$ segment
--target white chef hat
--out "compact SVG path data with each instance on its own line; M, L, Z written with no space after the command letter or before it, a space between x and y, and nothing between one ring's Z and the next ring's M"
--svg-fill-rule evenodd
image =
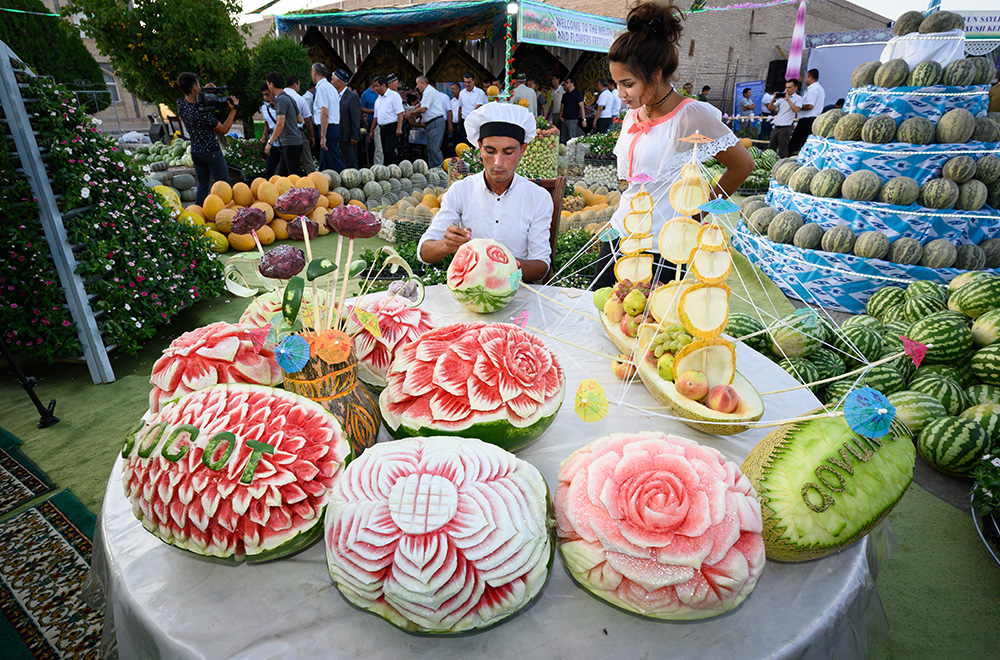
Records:
M511 137L524 144L530 142L536 135L536 119L527 108L519 105L507 103L490 102L483 105L473 111L465 120L466 133L470 143L474 145L485 137L498 136Z

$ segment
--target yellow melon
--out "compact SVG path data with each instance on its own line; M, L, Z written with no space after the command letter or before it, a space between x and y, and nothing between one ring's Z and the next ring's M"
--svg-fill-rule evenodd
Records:
M487 88L487 95L493 97L499 96L500 92L499 86L492 85ZM526 101L528 99L522 99Z
M279 194L283 194L289 190L292 187L293 183L290 178L286 177L281 177L275 184Z
M313 218L318 224L318 235L322 236L329 235L330 231L325 222L325 217L319 219Z
M186 206L185 211L189 212L194 213L200 216L204 219L206 219L205 211L201 206L194 204Z
M211 251L218 253L225 253L229 248L229 243L226 236L214 230L207 230L203 236L203 240L207 243Z
M269 226L265 225L257 230L257 236L262 246L270 245L275 241L276 237L275 233Z
M342 196L338 193L334 192L329 192L326 196L329 202L329 208L335 208L340 205L344 203Z
M225 208L230 209L235 209L238 205L234 202L230 202L225 205Z
M302 177L293 182L293 187L298 188L311 188L315 189L315 185L311 178L306 177Z
M325 222L326 215L328 211L326 208L317 207L309 214L309 218L315 221L320 224L324 224Z
M225 208L226 202L224 202L222 198L214 194L210 194L205 199L203 204L204 216L206 220L214 221L217 214Z
M217 230L225 234L230 233L231 229L232 221L235 215L235 211L231 209L222 209L215 217L214 221L216 225Z
M431 194L426 194L422 199L421 203L429 207L439 207L439 203L438 199L435 195Z
M233 190L227 182L223 181L217 181L212 187L210 193L216 195L222 199L224 204L230 203L233 199Z
M232 189L232 193L233 201L238 205L244 207L249 206L253 203L254 199L253 193L247 184L241 182L234 185Z
M289 237L287 230L287 221L276 217L269 225L273 231L278 240L287 240Z
M258 200L267 204L272 207L275 205L280 194L278 187L272 183L266 182L259 185L257 196Z
M261 183L268 181L262 177L258 177L253 180L250 186L251 193L256 199L258 189Z
M467 151L472 147L466 143L460 143L456 145L455 150L456 156L460 157Z
M216 223L212 222L206 222L204 226L205 226L206 231L210 230L213 231L218 231Z
M318 171L314 171L307 176L313 183L315 188L320 191L321 195L326 195L329 191L329 180L325 175Z
M291 174L286 177L290 180L289 181L294 185L301 177L299 175L295 174Z
M256 244L251 234L241 234L229 233L228 238L229 244L231 248L240 251L249 251L256 248Z
M367 206L362 202L357 200L353 200L349 202L350 205L354 205L367 210Z
M749 149L753 144L752 140L748 138L742 138L740 141L743 147Z
M266 215L266 220L269 224L274 218L274 211L272 206L266 202L258 201L250 205L254 208L257 208L263 211Z
M571 214L570 212L566 210L562 210L561 213L561 219L567 219L569 218Z
M317 201L317 204L315 208L319 208L328 209L329 207L329 199L324 195L320 195Z
M272 185L276 185L278 180L282 177L279 177L281 176L276 174L274 175L268 179L268 182L272 184Z

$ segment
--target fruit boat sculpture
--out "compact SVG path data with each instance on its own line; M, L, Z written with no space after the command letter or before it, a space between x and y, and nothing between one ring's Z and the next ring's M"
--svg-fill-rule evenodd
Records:
M352 603L378 615L406 631L424 633L455 633L481 629L498 623L529 604L539 594L549 574L554 556L553 529L547 486L538 469L502 449L478 440L450 437L413 438L376 445L349 466L335 488L326 516L325 531L328 569L342 594Z
M737 607L753 590L765 564L761 511L753 486L734 463L726 461L720 452L683 438L654 432L610 435L575 451L561 466L555 500L559 551L567 568L576 581L599 598L628 611L660 619L699 619L718 615Z
M720 200L707 204L709 188L695 159L682 170L681 178L670 187L670 203L680 215L665 223L658 236L659 253L667 260L688 266L688 274L682 278L679 265L675 281L652 288L654 255L648 252L653 246L652 227L653 199L643 188L631 201L631 211L623 218L626 233L619 246L624 256L614 265L618 286L596 292L595 300L603 326L615 345L635 366L642 381L653 396L688 425L711 434L726 435L742 432L763 415L764 405L760 396L744 376L735 370L735 346L721 335L728 321L730 289L724 283L732 271L733 260L725 234L714 215L704 225L692 217L704 208L727 212L736 206Z

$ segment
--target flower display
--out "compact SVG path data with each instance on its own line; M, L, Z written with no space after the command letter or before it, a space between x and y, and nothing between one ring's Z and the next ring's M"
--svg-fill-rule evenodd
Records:
M267 224L267 217L263 210L255 207L246 207L238 209L232 220L231 229L233 233L244 234L248 234L255 230L259 230L262 227Z
M319 231L319 226L317 222L303 215L301 215L289 221L286 227L286 230L290 239L300 241L304 240L305 234L303 230L303 224L305 225L310 239L314 239L318 237Z
M611 435L577 450L563 463L555 496L558 541L564 562L575 580L597 596L627 610L646 616L667 619L696 619L718 615L739 605L752 591L765 564L761 509L754 489L737 465L726 460L720 452L680 437L653 432Z
M399 296L382 295L368 297L357 306L361 309L377 316L379 332L378 336L362 326L355 317L353 306L347 309L348 320L346 332L353 337L355 354L359 362L359 376L365 383L378 387L384 387L387 382L387 372L398 350L434 327L429 313L419 308L407 306L406 301Z
M255 348L249 334L250 326L235 325L224 322L217 322L184 334L173 341L154 364L150 381L154 386L149 397L149 409L155 413L167 402L191 392L222 383L246 383L274 386L282 382L283 376L272 349L268 347Z
M493 625L531 602L545 583L552 554L552 540L547 518L548 497L546 483L536 468L507 452L479 440L435 437L376 444L351 463L334 489L326 515L325 534L328 567L339 589L349 601L407 630L443 633L460 632Z

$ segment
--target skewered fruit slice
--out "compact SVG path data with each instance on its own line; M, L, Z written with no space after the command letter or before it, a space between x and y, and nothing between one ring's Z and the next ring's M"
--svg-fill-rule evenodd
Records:
M653 207L653 201L651 195L646 192L640 192L634 196L630 202L630 207L632 211L639 213L648 213L652 211Z
M695 182L699 180L703 180L702 174L699 165L696 163L689 163L684 165L681 171L681 179L690 182Z
M680 323L680 319L677 310L680 298L684 291L696 283L690 280L679 280L658 287L650 293L647 307L650 313L657 321L665 324Z
M637 340L640 348L644 351L648 350L653 343L656 336L660 331L663 326L659 323L643 323L638 326L637 335ZM635 362L639 362L638 358L636 358Z
M630 255L636 253L652 250L655 244L652 234L644 235L633 235L622 238L619 244L619 249L623 254Z
M716 286L701 284L697 284L687 288L680 298L678 306L678 315L685 328L696 338L705 339L717 337L722 334L728 322L730 288L722 283Z
M618 281L622 281L627 279L635 283L649 282L652 278L652 270L654 258L652 254L646 253L641 253L635 255L623 257L616 262L614 269L615 276Z
M683 348L675 355L674 368L675 373L682 373L690 369L704 372L709 382L709 388L722 384L732 384L735 374L735 351L733 345L727 340L720 338L699 339L689 344Z
M714 222L702 225L697 234L697 241L698 245L708 249L727 247L727 242L725 234L722 228Z
M628 235L640 236L644 236L650 233L652 228L652 212L646 212L632 211L624 217L624 227Z
M685 180L683 179L672 184L669 194L669 201L674 210L681 214L691 216L701 213L699 207L708 201L708 187L699 181Z
M700 246L692 250L689 260L691 274L701 282L707 284L719 284L726 280L731 273L733 262L731 254L727 248L710 250Z
M695 220L682 216L678 216L665 223L660 232L658 241L659 251L663 258L677 264L687 263L692 251L698 244L697 240L700 224Z

